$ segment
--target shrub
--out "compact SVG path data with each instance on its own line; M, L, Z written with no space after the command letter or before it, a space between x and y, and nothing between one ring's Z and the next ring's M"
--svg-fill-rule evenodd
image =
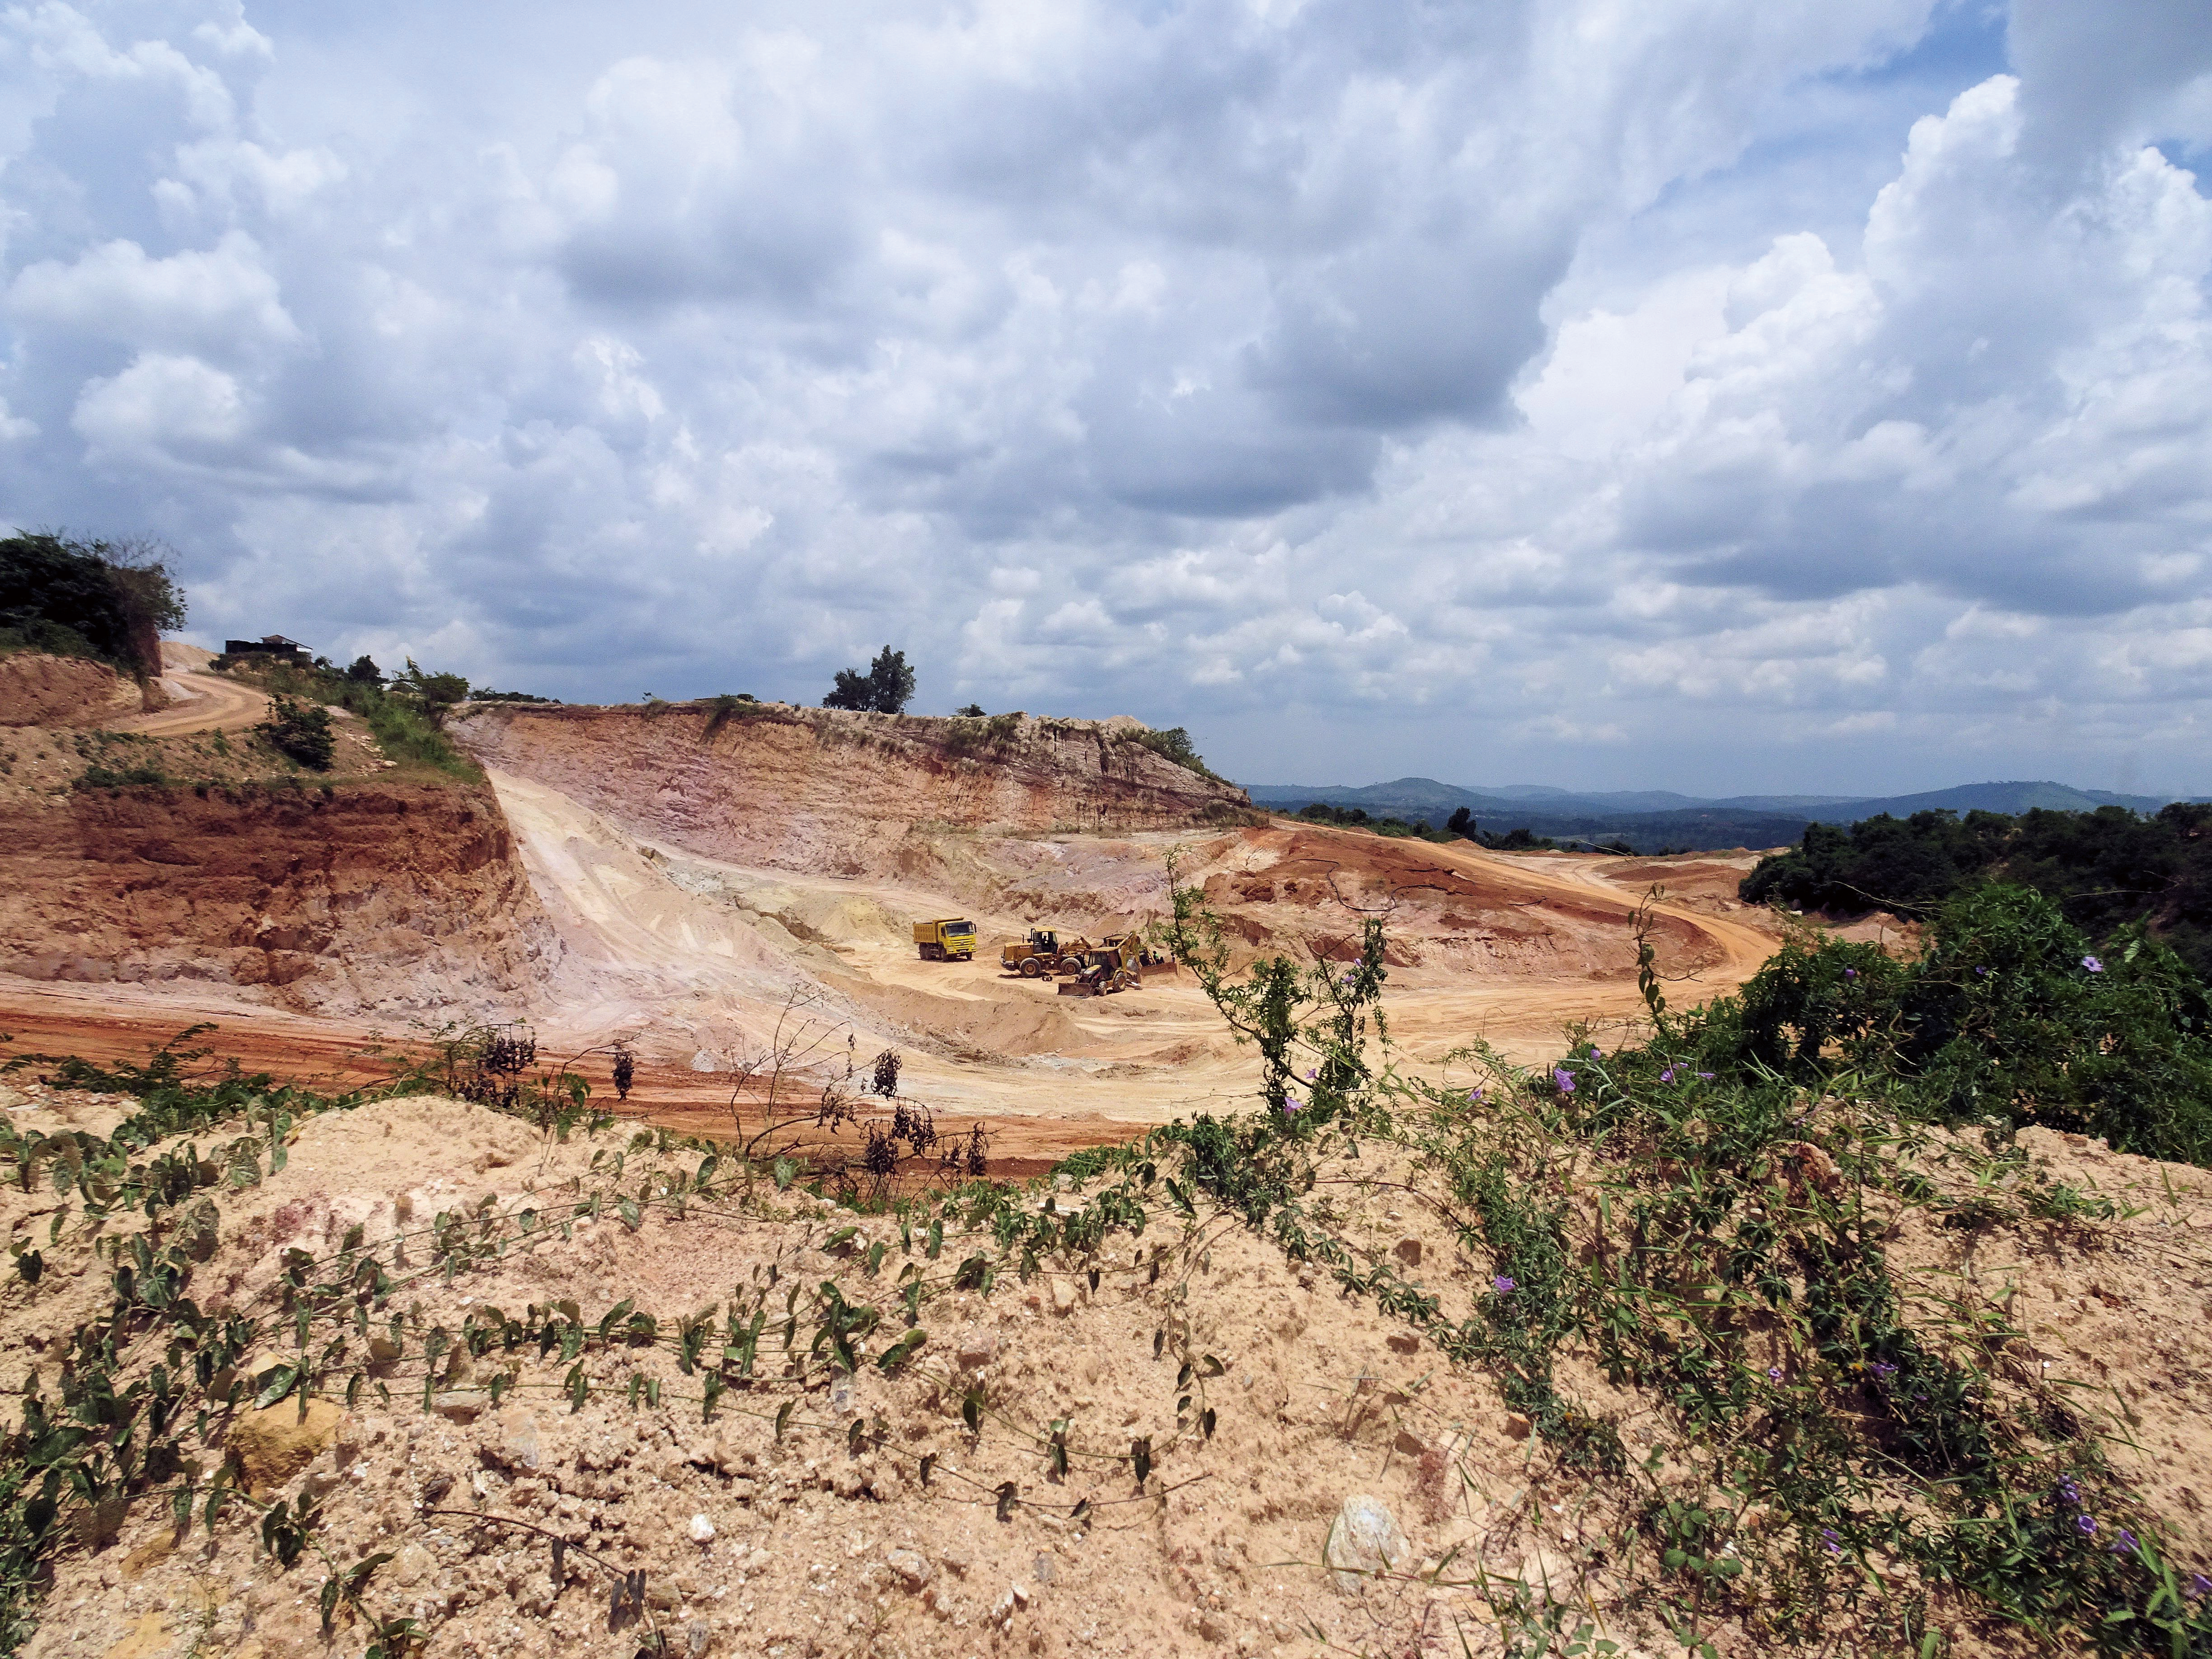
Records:
M257 729L282 752L311 769L329 770L335 757L335 739L329 708L317 703L295 700L280 695L271 698L271 718Z
M1199 755L1186 728L1180 726L1164 730L1142 730L1126 733L1127 740L1135 742L1170 761L1206 778L1220 781Z
M1708 1071L1745 1085L1769 1079L1814 1084L1849 1071L1890 1081L1905 1109L1936 1121L2034 1124L2104 1136L2117 1149L2166 1159L2212 1164L2212 997L2178 955L2136 927L2096 951L2049 898L2027 889L1991 884L1955 900L1935 918L1932 948L1917 962L1901 965L1868 944L1793 939L1735 994L1701 1009L1678 1034L1680 1047L1656 1048L1654 1063Z

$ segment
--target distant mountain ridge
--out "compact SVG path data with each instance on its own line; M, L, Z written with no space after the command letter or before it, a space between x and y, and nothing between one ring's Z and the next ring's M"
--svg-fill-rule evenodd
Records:
M1295 811L1313 802L1441 826L1455 811L1464 805L1481 830L1497 834L1519 828L1556 839L1591 841L1619 838L1642 852L1674 845L1693 849L1772 846L1798 840L1810 821L1847 824L1886 813L1899 817L1926 810L1987 811L2014 815L2034 808L2083 811L2112 804L2148 813L2166 805L2167 798L2080 789L2051 781L1991 781L1900 796L1867 798L1832 795L1753 795L1707 799L1665 791L1576 792L1536 784L1466 787L1422 776L1361 787L1255 784L1245 787L1255 805Z

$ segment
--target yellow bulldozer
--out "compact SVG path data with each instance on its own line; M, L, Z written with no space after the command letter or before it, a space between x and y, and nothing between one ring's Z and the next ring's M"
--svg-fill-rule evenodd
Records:
M937 919L913 923L913 938L923 961L972 960L976 948L976 930L973 921L963 919Z

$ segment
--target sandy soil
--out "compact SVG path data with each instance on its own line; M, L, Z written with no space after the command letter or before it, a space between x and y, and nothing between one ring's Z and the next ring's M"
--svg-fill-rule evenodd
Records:
M622 1220L571 1218L583 1194L611 1188L615 1141L549 1144L514 1119L421 1097L312 1119L293 1133L286 1166L241 1190L215 1188L217 1244L190 1285L204 1310L272 1316L286 1249L330 1258L355 1224L365 1255L409 1277L404 1352L373 1370L355 1404L216 1412L198 1446L205 1468L228 1458L259 1498L318 1498L323 1554L284 1572L261 1552L246 1506L180 1535L159 1503L123 1512L110 1542L63 1552L32 1657L357 1655L366 1627L350 1610L323 1637L315 1596L329 1572L382 1553L363 1582L366 1612L420 1620L437 1657L629 1652L651 1628L684 1656L1316 1655L1332 1650L1436 1656L1499 1654L1501 1602L1577 1607L1632 1656L1671 1652L1631 1548L1643 1487L1575 1474L1553 1459L1479 1368L1449 1364L1365 1297L1346 1297L1232 1221L1157 1217L1145 1234L979 1294L953 1283L952 1265L989 1241L949 1227L941 1259L897 1225L733 1184ZM2112 1155L2095 1144L2032 1130L2021 1139L2044 1171L2129 1205L2126 1218L2091 1226L2021 1220L1984 1234L1902 1219L1893 1255L1924 1293L2005 1315L2019 1386L2069 1389L2167 1527L2184 1567L2202 1566L2212 1455L2201 1406L2212 1362L2212 1212L2201 1171ZM890 1309L850 1377L769 1330L757 1372L708 1410L667 1340L680 1315L785 1308L782 1282ZM1456 1306L1484 1293L1488 1272L1373 1158L1323 1170L1337 1229ZM11 1389L107 1296L89 1238L75 1229L50 1245L41 1284L0 1288L0 1382ZM588 1348L577 1368L533 1344L441 1361L426 1389L422 1340L564 1299L592 1326L610 1309L653 1313L659 1341ZM1607 1389L1586 1356L1563 1358L1560 1384L1606 1407L1632 1449L1682 1434L1662 1399ZM18 1129L106 1128L119 1103L31 1088L0 1097ZM1934 1612L1954 1656L2038 1651L2024 1636L1939 1596ZM501 1249L453 1275L431 1271L430 1218L478 1214ZM1337 1576L1346 1504L1379 1505L1398 1538L1364 1574ZM918 1275L922 1348L893 1376L866 1362L903 1331L899 1287ZM1966 1145L1936 1138L1923 1166L1948 1192L1978 1191ZM690 1164L630 1145L621 1189L648 1194ZM642 1572L643 1600L621 1642L610 1631L610 1575ZM1911 1586L1907 1569L1870 1555L1869 1614ZM3 1188L0 1209L13 1230L47 1228L40 1197ZM1758 1634L1723 1623L1708 1631L1723 1654L1771 1650ZM289 1352L288 1335L240 1367L258 1377ZM1151 1446L1151 1474L1133 1480L1130 1449Z

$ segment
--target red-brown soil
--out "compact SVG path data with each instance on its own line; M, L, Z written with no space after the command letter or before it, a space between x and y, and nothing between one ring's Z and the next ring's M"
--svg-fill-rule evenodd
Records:
M21 651L0 656L0 726L72 726L111 724L140 713L157 694L140 687L100 662Z
M334 1016L493 1010L521 997L556 945L514 856L512 838L489 792L458 784L302 788L77 790L40 807L9 813L0 854L0 972L27 980L222 987L276 1007Z

